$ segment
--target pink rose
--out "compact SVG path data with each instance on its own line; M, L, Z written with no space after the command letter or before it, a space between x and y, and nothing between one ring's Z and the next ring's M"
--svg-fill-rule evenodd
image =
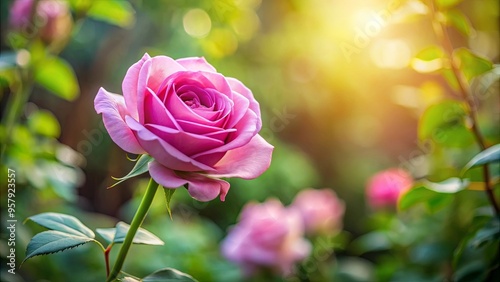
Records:
M303 238L303 228L302 221L298 212L290 209L286 209L278 200L270 200L261 204L250 203L245 206L240 216L240 220L237 225L232 228L227 236L223 241L221 247L223 255L228 259L235 262L243 267L247 275L254 273L260 267L267 267L284 275L288 275L292 273L294 264L306 258L309 254L311 250L311 246L309 242Z
M382 171L376 174L369 180L366 193L367 193L368 204L374 208L391 207L396 207L399 196L413 185L413 178L409 173L401 169L387 169L389 170Z
M70 34L72 23L68 5L66 1L56 0L40 0L38 3L34 19L31 18L31 14L34 1L32 0L16 0L13 4L10 10L10 22L11 26L17 29L33 29L36 25L40 30L40 37L46 42L51 42L55 40L64 40Z
M258 177L269 167L273 148L258 133L261 128L260 106L253 96L252 92L236 79L222 76L203 58L189 58L174 60L165 56L151 57L146 53L141 60L130 67L126 74L122 84L123 96L111 93L101 87L95 99L95 108L98 113L102 113L104 124L114 142L127 152L138 154L148 154L155 159L149 165L149 171L152 178L165 187L174 188L186 185L191 196L200 201L209 201L218 196L223 201L229 189L229 183L218 178L225 177L236 177L251 179Z
M335 192L330 189L308 189L300 192L295 198L290 208L295 209L300 213L307 233L312 234L323 234L336 232L342 228L342 218L344 214L345 208L344 202L337 197Z

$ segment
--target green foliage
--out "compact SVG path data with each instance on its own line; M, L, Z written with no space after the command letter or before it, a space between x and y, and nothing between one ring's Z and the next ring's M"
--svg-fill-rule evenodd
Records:
M127 233L131 226L123 222L118 222L115 228L99 228L95 231L100 234L108 243L123 243L125 239ZM150 232L142 228L139 228L132 242L134 244L157 245L164 245L164 242L156 236Z
M469 146L474 142L474 138L472 134L466 126L467 113L465 104L463 102L452 100L447 100L431 106L424 112L419 122L418 135L421 140L431 139L436 143L443 146L463 148Z
M454 27L464 35L468 37L469 35L470 37L471 30L472 28L469 21L465 15L459 10L455 9L453 9L445 12L446 22L446 24Z
M459 48L454 51L453 55L453 59L457 62L460 69L466 77L469 82L475 77L484 73L492 69L493 69L493 65L490 61L479 56L475 54L466 48Z
M438 7L442 9L450 8L451 7L455 6L464 0L435 0Z
M71 101L77 98L79 94L79 87L78 82L71 66L64 60L58 57L47 57L47 58L38 63L35 69L34 78L36 82L57 96L67 100Z
M30 258L40 255L45 255L54 253L76 247L84 244L90 242L94 241L94 239L89 237L73 235L69 233L51 230L42 232L34 236L30 241L27 247L26 256L23 262Z
M40 134L49 137L59 138L60 134L60 130L61 131L59 123L54 115L50 111L44 110L40 110L31 114L28 118L28 125L32 132Z
M148 275L142 279L141 280L141 281L146 282L168 282L172 281L173 282L177 281L181 282L194 282L198 281L196 280L191 276L187 274L171 268L166 268L155 271L155 272Z
M123 177L117 178L113 177L113 179L119 181L108 187L111 188L131 178L135 177L144 173L148 171L148 164L154 160L150 155L144 154L139 157L131 171L126 175Z
M173 195L177 189L171 189L162 187L163 189L166 201L166 205L167 211L168 212L171 219L172 219L172 215L171 210L170 203Z
M59 231L65 233L83 237L95 238L95 234L79 220L73 216L68 215L64 214L51 212L46 212L48 213L44 213L29 217L28 219L38 224L51 230Z
M496 145L486 149L475 156L466 164L462 170L462 174L463 174L473 167L481 166L485 164L496 162L500 162L500 144L496 144Z
M100 20L122 27L130 27L134 24L135 20L134 16L135 12L132 6L128 1L118 0L108 0L106 1L94 1L88 10L86 14L90 17Z
M432 213L436 212L443 208L450 203L453 198L449 193L440 193L429 188L428 186L418 185L411 189L400 197L398 204L399 210L403 211L407 210L415 205L422 204Z

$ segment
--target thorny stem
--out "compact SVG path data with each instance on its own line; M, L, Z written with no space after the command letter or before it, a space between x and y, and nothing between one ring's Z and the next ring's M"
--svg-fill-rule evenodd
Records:
M478 127L477 116L477 108L473 96L471 95L469 86L459 68L456 61L453 58L453 53L454 49L449 36L447 30L442 21L437 18L437 15L433 0L429 0L429 4L432 20L433 29L448 58L450 62L452 71L458 83L461 96L462 96L468 107L468 113L471 123L471 129L478 145L480 146L481 150L485 150L487 147L483 137ZM500 209L494 195L490 180L489 166L486 163L483 167L483 174L485 185L485 190L490 202L497 215L500 216Z

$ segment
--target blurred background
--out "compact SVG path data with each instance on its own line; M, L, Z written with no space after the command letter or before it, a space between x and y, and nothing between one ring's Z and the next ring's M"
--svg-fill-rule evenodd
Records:
M158 195L144 226L168 243L161 248L135 246L125 265L126 272L144 275L164 266L176 267L203 281L239 281L242 273L219 255L218 245L229 227L235 223L244 203L275 197L288 205L300 189L308 188L332 188L345 203L344 231L352 241L369 229L367 219L372 211L365 202L365 186L371 175L390 166L410 170L415 178L427 177L439 181L452 175L451 164L443 164L437 170L419 157L425 156L436 157L477 151L475 146L461 146L448 151L427 149L417 138L417 125L424 109L437 101L458 97L454 90L432 65L420 64L412 58L426 46L437 43L425 4L416 0L219 0L187 1L133 0L127 1L97 0L103 6L86 15L82 12L91 0L71 0L71 28L60 34L61 40L54 39L50 46L71 67L67 71L41 74L51 76L68 75L61 85L34 84L30 97L19 116L21 125L14 127L11 133L13 145L8 148L3 163L17 168L17 219L22 222L27 216L46 211L62 212L75 215L91 227L112 227L117 220L130 221L147 184L148 175L129 180L111 189L105 189L115 181L111 178L126 175L134 165L123 151L111 141L92 103L100 86L112 92L121 93L121 82L128 68L147 52L152 56L165 55L175 58L203 56L223 75L237 78L250 88L261 106L263 123L262 136L275 147L271 168L256 180L230 179L231 187L225 202L196 203L184 190L175 193L172 200L173 221L169 218L162 195ZM78 281L100 281L106 273L96 246L83 246L67 252L34 258L23 265L15 281L66 281L70 274ZM499 3L495 0L469 0L460 2L456 8L470 20L470 37L451 29L450 34L454 47L466 46L480 56L499 62ZM489 144L498 143L499 95L484 95L479 112L481 127ZM12 31L8 13L13 1L1 1L1 42L2 62L12 60L22 64L23 56L8 57L18 44L19 34ZM3 116L8 109L8 100L18 83L2 64L0 70L0 108ZM25 246L35 232L42 230L31 223L18 224L18 258L23 258ZM336 251L339 258L358 255L347 247ZM364 269L375 261L369 256L361 256ZM32 59L36 57L37 46L29 50ZM48 89L62 89L57 96ZM2 242L2 260L7 246Z

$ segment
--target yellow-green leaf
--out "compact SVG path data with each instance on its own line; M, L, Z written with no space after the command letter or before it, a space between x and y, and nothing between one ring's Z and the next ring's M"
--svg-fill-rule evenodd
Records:
M71 66L64 60L58 57L50 57L41 61L36 65L34 73L35 79L37 83L61 98L71 101L75 99L79 94L79 87L78 82Z
M87 13L87 15L93 18L107 22L111 24L116 25L122 27L129 27L134 24L135 18L135 12L132 6L128 1L122 0L102 0L98 1L94 1Z
M469 82L473 78L486 72L493 69L493 64L487 59L481 57L473 53L469 50L465 48L460 48L455 50L453 54L453 58L457 63L460 69L463 73Z

